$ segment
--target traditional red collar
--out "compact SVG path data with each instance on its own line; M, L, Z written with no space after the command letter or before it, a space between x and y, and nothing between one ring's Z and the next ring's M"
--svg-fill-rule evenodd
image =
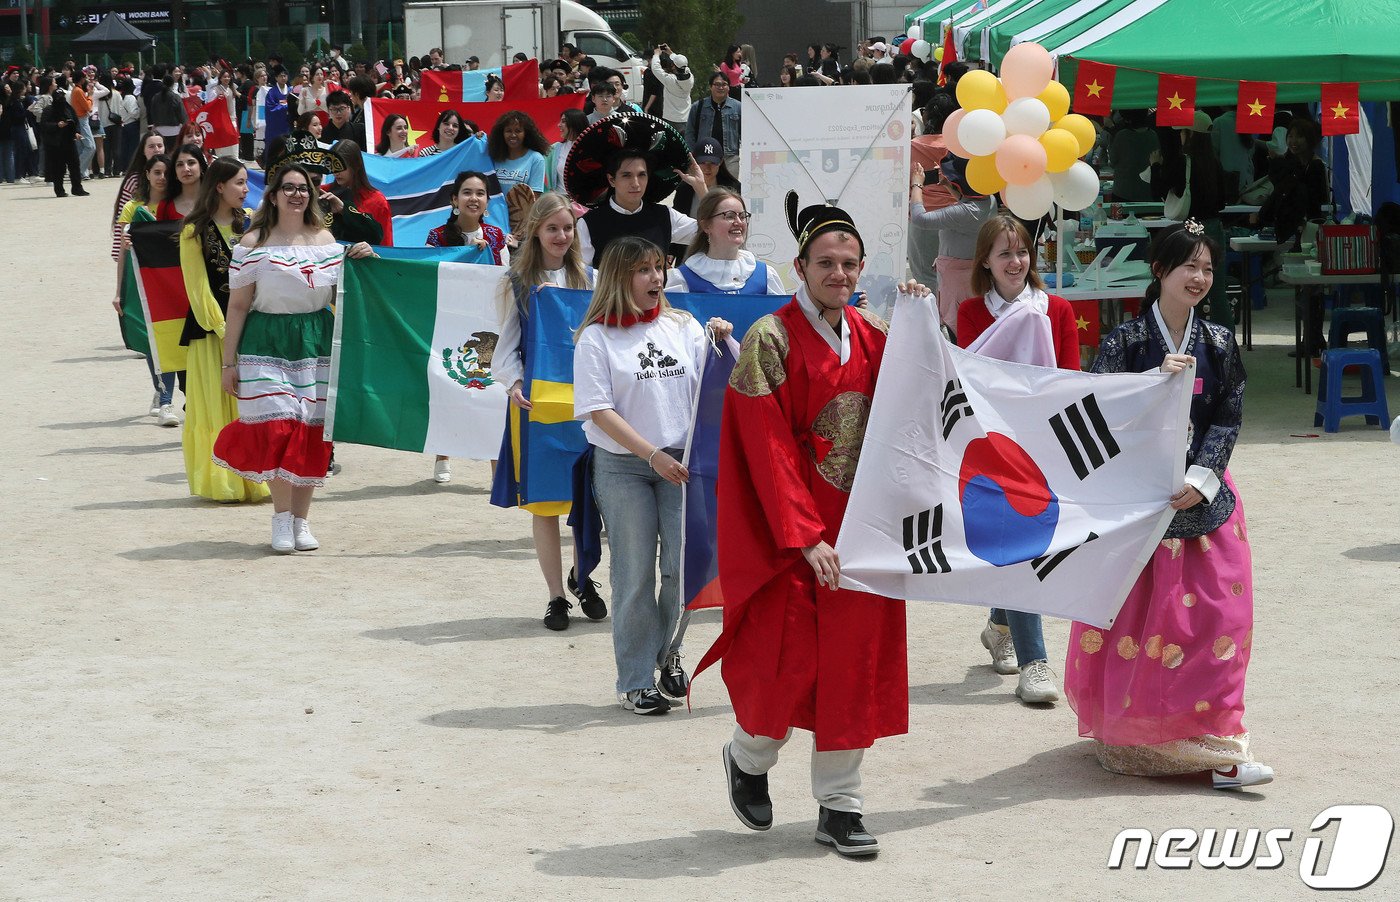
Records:
M629 327L640 322L645 323L655 321L661 312L661 306L659 303L650 309L639 314L626 313L619 317L608 316L603 319L604 323L610 326Z

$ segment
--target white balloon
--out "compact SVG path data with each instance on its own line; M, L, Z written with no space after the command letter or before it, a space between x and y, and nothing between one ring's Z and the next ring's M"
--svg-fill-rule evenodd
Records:
M1042 101L1033 97L1022 97L1010 102L1002 115L1007 134L1022 134L1038 139L1050 126L1050 117L1048 109Z
M1100 181L1096 172L1089 164L1083 161L1077 161L1065 172L1047 174L1054 188L1054 201L1064 208L1070 210L1082 210L1091 206L1100 193Z
M923 37L921 24L912 25L907 31L906 37L918 40Z
M958 141L971 156L986 156L994 153L1006 137L1006 130L1001 115L986 109L969 110L958 125Z
M1055 198L1053 186L1048 175L1028 185L1021 186L1009 184L1002 190L1001 195L1006 206L1018 217L1029 220L1036 220L1048 213Z
M911 48L911 55L920 60L927 62L932 56L933 49L930 43L921 39L915 41Z

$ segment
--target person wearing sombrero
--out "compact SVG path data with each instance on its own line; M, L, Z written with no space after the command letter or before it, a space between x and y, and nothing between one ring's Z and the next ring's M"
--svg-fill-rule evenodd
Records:
M819 805L816 840L849 857L876 854L879 842L863 827L859 769L864 751L875 739L907 732L908 692L904 605L900 602L837 588L841 564L833 548L849 497L886 339L886 324L873 314L849 304L865 261L864 243L849 214L833 206L810 206L798 212L796 194L788 193L788 219L799 249L793 265L802 283L790 303L757 321L745 336L724 402L718 484L718 563L724 604L722 633L697 667L696 676L718 660L738 723L722 754L731 809L749 829L768 830L774 818L766 777L795 727L813 732L812 788ZM927 296L924 286L908 282L899 289Z
M223 334L220 387L235 404L236 419L225 425L212 445L212 461L243 480L270 488L273 504L271 547L278 553L314 550L319 546L307 523L313 488L322 485L330 464L331 445L323 437L334 316L330 310L346 256L373 256L373 250L363 242L346 249L329 233L316 184L337 159L319 148L308 133L294 132L270 164L262 202L227 263L229 293Z

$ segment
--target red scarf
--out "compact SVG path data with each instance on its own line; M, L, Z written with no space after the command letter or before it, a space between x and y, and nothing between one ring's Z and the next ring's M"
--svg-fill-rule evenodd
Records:
M611 316L605 316L603 320L604 324L611 326L629 327L638 323L648 323L656 320L662 310L659 303L652 308L639 314L631 313L626 313L619 317Z

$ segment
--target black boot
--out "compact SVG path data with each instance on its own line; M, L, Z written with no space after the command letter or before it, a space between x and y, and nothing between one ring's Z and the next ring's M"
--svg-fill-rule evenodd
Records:
M818 843L833 847L843 856L852 857L860 857L873 855L879 852L878 840L864 829L861 814L853 812L835 811L821 805L815 839Z

